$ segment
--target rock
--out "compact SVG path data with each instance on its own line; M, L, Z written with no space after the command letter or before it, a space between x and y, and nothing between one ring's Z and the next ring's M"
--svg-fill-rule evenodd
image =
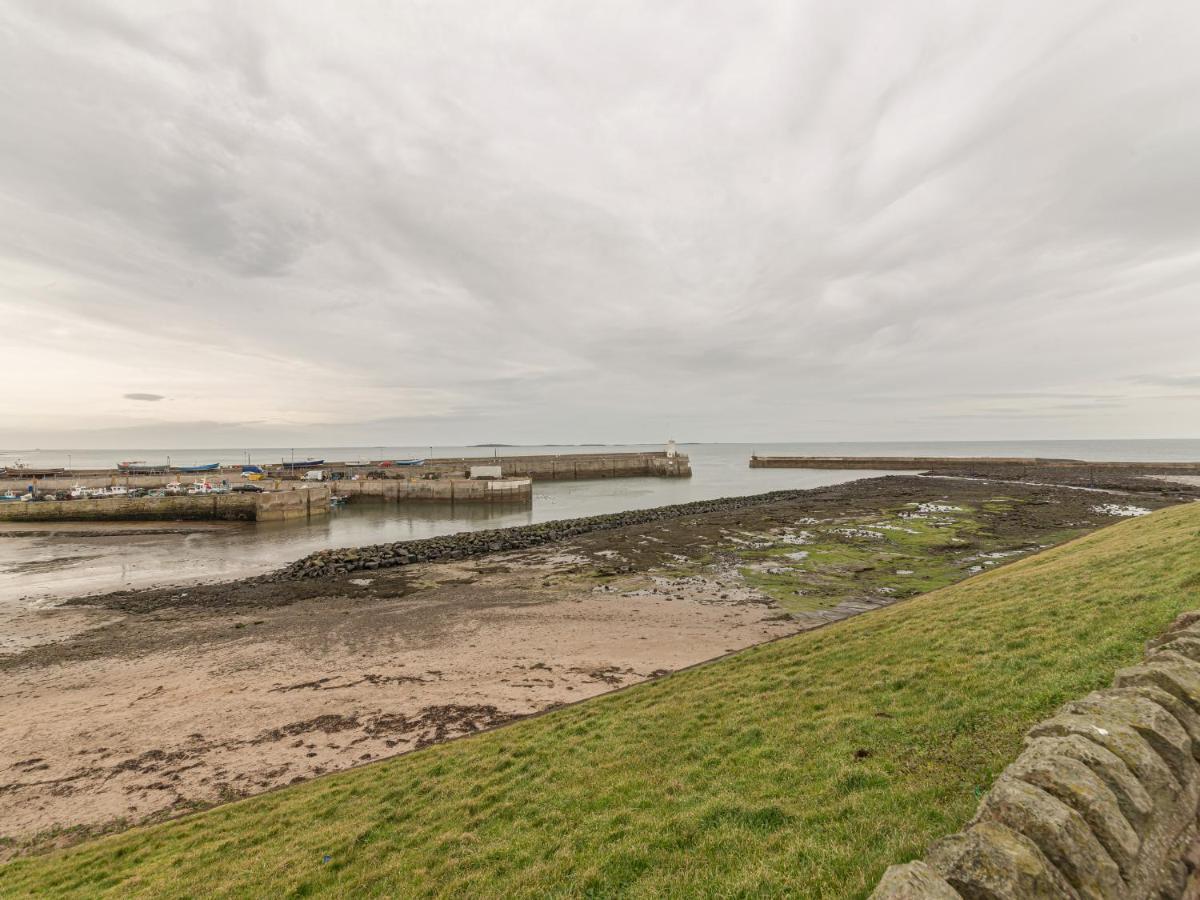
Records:
M1083 900L1126 900L1128 892L1117 865L1093 834L1080 814L1046 792L1006 773L1002 774L982 801L976 820L1001 824L1032 841L1050 863L1066 878Z
M1029 732L1030 738L1076 735L1095 743L1118 757L1131 771L1145 790L1153 806L1170 803L1180 790L1180 785L1165 762L1137 732L1129 726L1113 721L1097 722L1094 717L1061 712L1035 726Z
M1177 781L1182 785L1191 785L1197 774L1197 766L1192 754L1191 740L1179 722L1162 707L1146 699L1133 696L1118 696L1111 692L1098 692L1064 705L1064 710L1071 713L1084 713L1105 721L1127 725L1139 734L1167 764Z
M935 843L927 855L927 862L934 871L945 879L957 893L969 900L1078 900L1079 895L1029 839L998 823L980 822L963 831Z
M1161 635L1148 641L1146 645L1147 652L1180 636L1189 635L1200 636L1200 610L1193 610L1181 614L1176 619Z
M1043 753L1074 759L1084 765L1112 791L1125 818L1137 832L1141 832L1154 810L1150 796L1127 765L1117 756L1103 747L1077 734L1065 736L1032 738L1027 740L1027 748L1043 747Z
M1116 797L1103 781L1078 760L1057 754L1044 744L1031 746L1011 765L1005 770L1007 774L1044 791L1079 814L1108 854L1117 864L1123 876L1127 877L1132 870L1141 846L1140 838L1123 814Z
M920 860L901 865L894 865L888 868L876 888L870 896L869 900L962 900L962 896L956 891L929 866Z
M1147 685L1159 688L1177 697L1200 715L1200 664L1190 663L1177 654L1163 652L1168 644L1159 650L1152 653L1145 664L1119 670L1114 678L1114 685L1120 687L1138 685Z
M1161 688L1155 683L1124 683L1119 687L1097 693L1103 696L1114 695L1131 695L1141 697L1154 703L1166 710L1180 724L1191 739L1193 758L1200 759L1200 714L1179 697Z
M1147 658L1152 658L1157 651L1173 653L1187 658L1195 662L1200 662L1200 635L1193 632L1185 632L1167 636L1165 640L1159 638L1157 642L1148 642Z

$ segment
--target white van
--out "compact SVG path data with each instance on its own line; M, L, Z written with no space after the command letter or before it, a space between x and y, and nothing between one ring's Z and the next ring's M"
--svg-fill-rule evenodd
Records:
M309 481L324 481L324 474L323 470L310 470L305 473L302 480Z

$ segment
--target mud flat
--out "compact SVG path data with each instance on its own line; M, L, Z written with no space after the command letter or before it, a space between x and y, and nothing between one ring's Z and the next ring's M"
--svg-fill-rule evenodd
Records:
M0 798L0 854L20 854L271 789L491 727L932 590L1100 526L1176 501L1156 491L1129 496L1075 489L894 476L824 488L627 514L625 521L575 520L566 539L509 529L519 537L440 539L441 558L419 562L399 544L377 551L392 564L312 577L291 574L185 588L122 592L21 613L24 644L0 657Z

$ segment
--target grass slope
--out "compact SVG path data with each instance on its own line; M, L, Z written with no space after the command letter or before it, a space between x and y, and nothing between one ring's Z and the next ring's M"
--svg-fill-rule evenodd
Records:
M0 894L301 896L324 893L361 896L864 896L888 864L915 857L931 840L962 825L993 778L1018 753L1023 731L1064 701L1108 683L1115 669L1139 659L1144 639L1162 630L1179 611L1200 605L1200 505L1192 504L1133 520L912 601L487 734L61 852L0 866Z

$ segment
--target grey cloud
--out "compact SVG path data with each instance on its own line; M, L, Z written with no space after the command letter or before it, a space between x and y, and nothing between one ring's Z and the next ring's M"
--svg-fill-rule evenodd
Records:
M1173 375L1145 375L1137 376L1131 379L1135 383L1163 387L1195 388L1200 386L1200 374L1192 375L1177 374Z
M1100 2L916 4L788 2L555 3L550 1L347 7L333 2L188 3L152 12L136 2L16 2L0 10L0 79L9 87L0 122L0 307L38 319L20 341L42 342L102 398L145 376L173 399L149 411L165 431L262 417L260 436L340 428L392 440L479 440L501 429L513 439L654 439L675 422L699 439L908 438L914 423L937 423L937 437L1075 437L1170 433L1187 417L1183 399L1146 395L1145 387L1195 388L1194 367L1197 189L1200 12L1179 5ZM47 410L70 419L77 399L49 373L31 372L41 408L0 407L9 424L41 427ZM111 371L103 385L87 375L115 360L154 361L152 374ZM122 412L91 403L87 411L118 430ZM18 349L9 329L0 351Z
M151 393L135 392L123 394L124 399L137 401L156 402L165 399L165 395Z

